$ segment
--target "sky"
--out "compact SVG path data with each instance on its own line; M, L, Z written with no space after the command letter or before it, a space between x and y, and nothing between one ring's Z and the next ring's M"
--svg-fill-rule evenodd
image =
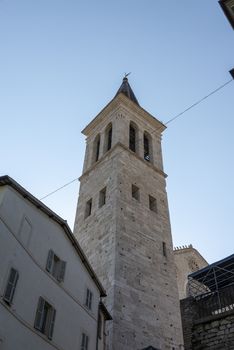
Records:
M47 194L81 175L85 148L85 138L80 132L114 96L121 83L125 72L131 72L129 82L141 106L164 123L232 78L228 71L234 67L234 32L223 13L217 0L117 0L39 0L0 0L0 140L1 158L0 175L8 174L39 199ZM233 135L234 123L233 100L234 81L168 125L163 137L164 170L168 174L167 187L174 247L191 244L211 263L233 253L234 204L234 167L233 162L234 140ZM79 186L78 180L42 201L66 220L73 229Z

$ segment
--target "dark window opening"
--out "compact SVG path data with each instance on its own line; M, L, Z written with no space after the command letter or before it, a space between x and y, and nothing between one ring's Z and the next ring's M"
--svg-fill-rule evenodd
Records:
M8 279L6 287L4 292L3 299L8 305L11 305L13 300L14 295L17 283L19 275L18 271L13 268L11 268Z
M149 195L149 208L150 210L156 212L157 214L157 202L155 198Z
M91 215L92 211L92 199L91 199L86 203L85 214L85 218L86 218Z
M99 208L105 205L106 203L106 187L100 191L99 196Z
M82 350L88 350L88 344L89 340L88 336L84 333L82 333L81 349Z
M131 151L136 152L136 131L134 127L130 124L129 131L129 147Z
M101 312L99 312L98 317L98 338L101 339L102 339L102 317Z
M145 133L144 136L144 158L146 161L150 161L150 143L149 139Z
M56 312L56 310L46 301L41 297L40 296L38 303L36 314L34 327L42 333L46 335L49 339L52 339L54 327Z
M86 295L86 299L85 304L88 308L90 310L92 309L92 305L93 293L88 289L87 288Z
M47 259L46 270L54 277L60 282L64 281L65 272L66 266L66 262L62 260L51 250L50 249L48 255Z
M139 201L140 197L140 191L138 187L134 185L132 185L132 198L133 198Z
M162 242L163 256L166 257L167 255L166 243L164 242Z
M112 126L111 126L108 131L107 136L107 151L111 149L112 143Z
M96 152L95 161L97 162L99 158L100 148L100 136L98 136L98 139L96 141Z

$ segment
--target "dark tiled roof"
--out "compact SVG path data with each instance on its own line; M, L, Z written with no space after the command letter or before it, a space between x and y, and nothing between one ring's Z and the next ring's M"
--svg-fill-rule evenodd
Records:
M130 99L135 103L138 105L139 105L139 103L128 81L127 77L125 77L124 76L123 81L115 96L116 96L120 93L122 93Z

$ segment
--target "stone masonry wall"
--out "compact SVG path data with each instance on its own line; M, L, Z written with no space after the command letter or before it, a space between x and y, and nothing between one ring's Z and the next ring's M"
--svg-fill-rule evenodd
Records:
M234 313L232 310L231 314L224 315L219 315L219 317L212 317L208 319L198 323L194 324L192 338L192 350L201 350L205 349L220 350L234 350Z
M181 300L181 311L182 321L184 340L184 350L234 350L234 310L229 311L224 313L203 318L198 319L198 310L196 302L192 297Z

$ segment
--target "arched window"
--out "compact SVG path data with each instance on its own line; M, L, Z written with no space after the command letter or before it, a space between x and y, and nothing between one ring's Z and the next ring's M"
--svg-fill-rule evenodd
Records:
M112 124L109 124L107 128L106 127L105 136L105 150L106 152L110 150L112 146Z
M93 162L97 162L99 158L100 152L100 135L98 134L95 139L94 141L93 150Z
M136 152L136 127L132 124L134 123L130 123L129 130L129 149L134 152Z
M152 162L152 148L151 139L150 135L146 132L144 132L144 159L149 162Z

